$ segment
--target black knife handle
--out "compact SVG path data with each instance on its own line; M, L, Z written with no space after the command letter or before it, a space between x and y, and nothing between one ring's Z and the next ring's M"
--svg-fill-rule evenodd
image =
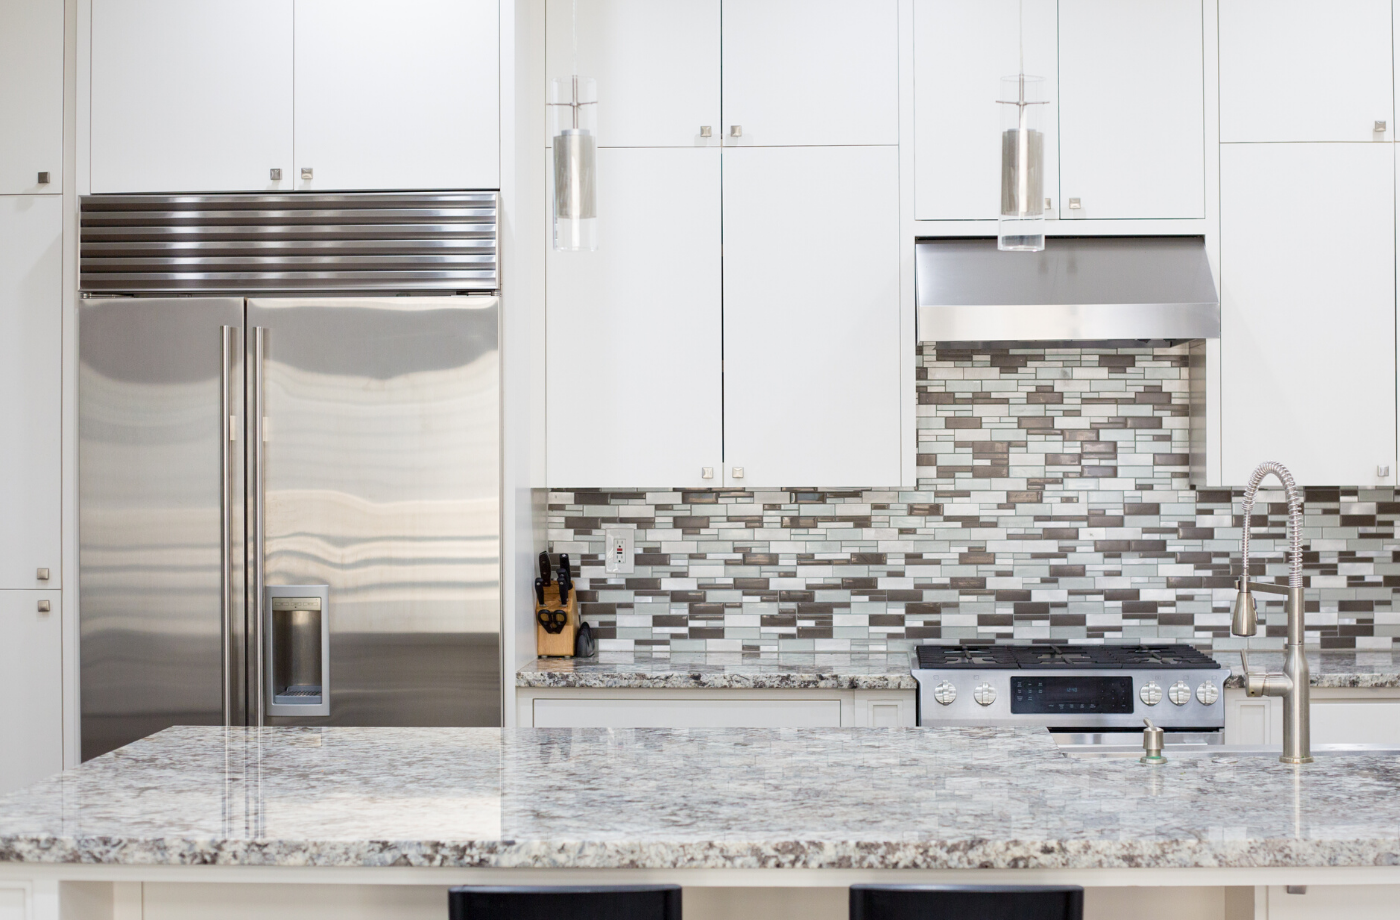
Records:
M543 606L545 602L544 597L544 583L541 578L536 578L534 582L534 589L538 604Z
M551 567L547 551L539 553L539 566L541 581L543 585L547 586L552 583Z

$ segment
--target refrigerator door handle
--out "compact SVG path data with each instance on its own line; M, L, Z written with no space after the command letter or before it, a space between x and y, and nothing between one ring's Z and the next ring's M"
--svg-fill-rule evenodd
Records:
M250 503L252 530L250 558L252 587L254 675L250 682L254 696L253 725L264 725L266 672L265 599L264 531L265 519L264 496L264 441L265 437L264 374L264 361L266 349L266 327L252 327L252 394L248 409L249 453L248 499Z
M220 417L222 449L220 460L221 494L221 582L220 602L221 622L223 716L225 728L232 725L233 705L233 684L231 644L233 640L232 625L232 548L231 529L233 525L231 482L233 463L231 452L237 449L236 420L231 410L230 388L233 382L233 355L235 327L224 325L221 329L221 406Z

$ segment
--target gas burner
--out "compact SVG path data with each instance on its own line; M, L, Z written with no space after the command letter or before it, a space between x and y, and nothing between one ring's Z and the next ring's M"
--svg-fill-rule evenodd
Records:
M1102 646L1045 645L1045 646L1014 647L1014 656L1019 668L1026 669L1082 669L1098 667L1115 667L1119 665L1108 663L1101 653Z
M955 669L1014 669L1018 666L1009 646L973 646L923 645L917 647L919 667L926 669L938 668Z

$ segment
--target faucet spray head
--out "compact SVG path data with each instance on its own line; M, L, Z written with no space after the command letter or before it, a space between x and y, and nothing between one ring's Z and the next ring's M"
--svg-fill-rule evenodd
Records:
M1252 636L1256 633L1258 621L1255 603L1246 581L1242 578L1239 582L1239 588L1233 612L1231 627L1232 634L1236 636Z

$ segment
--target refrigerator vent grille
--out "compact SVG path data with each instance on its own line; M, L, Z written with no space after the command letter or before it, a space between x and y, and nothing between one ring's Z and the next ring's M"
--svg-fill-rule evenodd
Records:
M176 293L494 291L499 289L496 192L464 192L252 195L93 195L80 199L80 289L85 292L126 293Z

